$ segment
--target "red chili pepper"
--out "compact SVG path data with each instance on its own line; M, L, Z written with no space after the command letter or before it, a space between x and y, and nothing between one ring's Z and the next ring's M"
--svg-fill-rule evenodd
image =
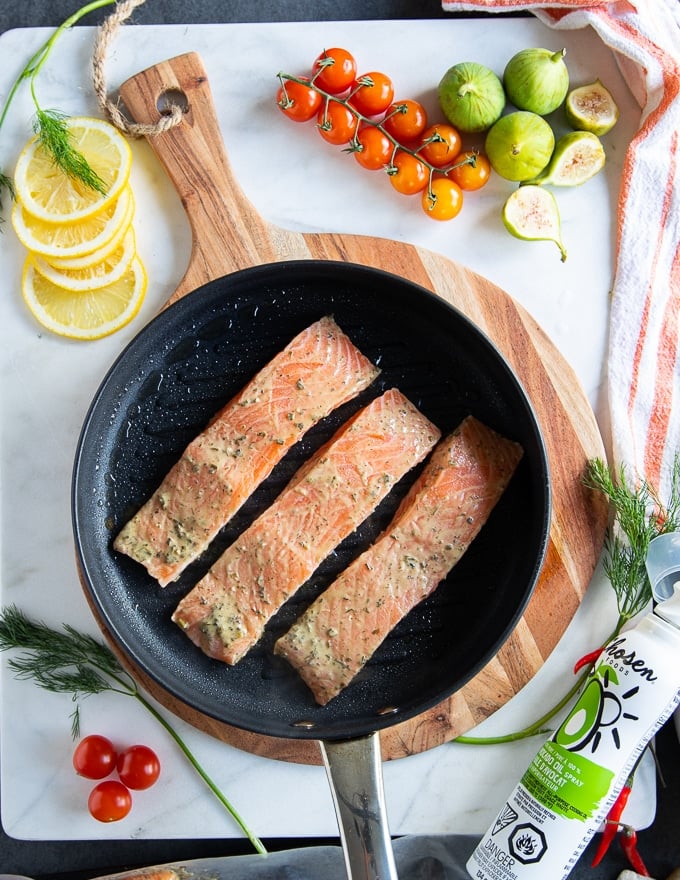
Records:
M631 866L636 873L645 877L649 877L650 875L637 849L637 831L630 826L624 826L620 840L622 848Z
M602 652L603 648L601 647L585 655L578 660L574 666L573 672L575 674L584 667L594 664L597 660Z
M657 506L654 511L653 514L655 518L655 524L657 527L660 534L662 533L668 521L668 511L661 506Z
M606 817L605 824L601 840L595 855L591 864L593 868L598 865L603 858L617 834L621 825L620 820L622 814L630 795L632 788L632 778L629 778L619 794Z

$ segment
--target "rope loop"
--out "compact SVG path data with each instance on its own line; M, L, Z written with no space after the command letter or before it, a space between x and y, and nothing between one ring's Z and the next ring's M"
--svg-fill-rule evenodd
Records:
M134 137L153 136L166 131L180 123L183 117L183 110L177 105L171 105L167 114L163 114L155 124L136 123L128 119L120 108L120 101L116 102L111 101L108 96L105 74L106 55L110 46L114 40L121 25L125 23L136 9L143 4L146 0L118 0L114 12L103 22L98 31L93 52L92 65L92 77L94 89L101 112L120 130L127 135Z

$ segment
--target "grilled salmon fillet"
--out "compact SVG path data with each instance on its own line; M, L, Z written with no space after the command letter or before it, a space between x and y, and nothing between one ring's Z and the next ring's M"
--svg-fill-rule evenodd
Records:
M320 705L324 705L349 684L396 625L418 603L432 593L468 548L505 490L524 452L519 444L504 438L470 415L434 451L428 463L400 505L390 525L366 551L354 560L275 644L275 653L285 658L299 673Z
M425 458L440 438L440 431L399 391L392 388L363 408L296 472L290 482L268 509L264 511L220 557L201 581L181 600L172 618L207 655L233 665L240 660L262 635L267 622L346 536L350 535L409 470Z
M213 419L206 429L190 443L153 495L121 530L114 541L114 548L145 566L150 574L163 586L178 578L182 571L206 549L219 530L229 521L261 482L266 479L291 446L315 424L336 408L354 397L374 381L380 371L355 346L330 316L326 316L302 331L249 382Z

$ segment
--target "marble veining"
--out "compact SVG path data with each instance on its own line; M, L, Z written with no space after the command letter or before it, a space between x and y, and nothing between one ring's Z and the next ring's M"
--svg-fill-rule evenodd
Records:
M107 76L112 90L127 77L170 56L192 50L200 52L208 71L228 153L243 190L265 219L289 229L365 233L416 243L463 263L502 286L534 315L576 371L606 434L603 382L618 182L626 147L640 115L611 54L591 31L553 33L531 18L480 23L473 20L408 22L408 34L400 22L322 22L205 26L123 27L107 59ZM478 60L501 72L506 60L521 47L565 45L574 83L603 79L621 104L621 121L608 139L609 162L605 172L583 187L559 194L569 258L563 265L554 245L517 243L501 227L500 208L509 186L498 179L467 201L462 214L451 223L435 224L379 175L361 171L351 157L317 139L310 128L289 123L273 104L278 72L303 73L321 49L334 43L353 50L362 69L383 69L395 79L397 97L418 97L435 116L435 87L446 67L460 60ZM24 254L8 223L0 237L0 379L2 390L0 473L2 520L1 598L58 627L64 620L96 635L97 630L79 586L73 554L69 502L72 456L86 408L109 364L168 297L183 274L190 249L190 232L178 199L146 142L134 142L132 181L137 202L137 243L150 275L149 293L140 315L128 328L101 342L83 344L60 339L38 329L21 302L19 281ZM1 747L2 823L9 835L25 839L235 837L241 834L178 753L173 743L135 700L110 694L82 702L82 733L101 732L118 741L143 741L157 748L165 769L157 786L136 796L133 811L124 822L105 827L90 820L85 806L90 784L76 777L71 768L70 697L47 694L12 677L3 662ZM445 746L384 765L385 785L392 833L482 833L538 746L531 740L504 747ZM177 720L176 727L255 832L263 837L325 836L337 833L331 799L323 768L285 764L240 752ZM616 615L610 588L599 570L573 623L542 670L511 703L478 728L479 735L510 731L531 721L554 696L570 687L573 660L600 643ZM41 103L73 115L98 113L88 78L94 29L78 28L63 35L37 84ZM0 98L48 31L10 31L0 36ZM28 135L33 111L27 89L23 88L1 133L0 164L9 171ZM653 818L653 773L645 795L630 805L639 826Z

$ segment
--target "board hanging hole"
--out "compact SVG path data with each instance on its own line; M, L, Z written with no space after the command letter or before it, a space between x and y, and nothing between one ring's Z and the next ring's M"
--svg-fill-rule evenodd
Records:
M183 114L187 113L189 109L189 101L185 92L177 88L170 88L163 91L159 96L156 103L157 109L161 116L171 116L174 107L179 107Z

